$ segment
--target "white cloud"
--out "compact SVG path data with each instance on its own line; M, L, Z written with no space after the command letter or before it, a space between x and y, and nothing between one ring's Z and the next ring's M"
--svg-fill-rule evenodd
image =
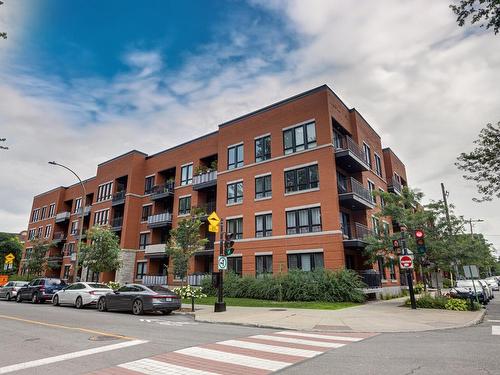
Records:
M453 164L458 153L472 148L472 141L485 123L500 120L500 56L499 39L490 32L472 32L458 27L446 1L401 2L396 0L364 1L288 1L252 1L257 6L267 8L285 22L283 33L294 39L295 44L288 44L275 28L262 29L258 22L249 25L244 31L227 30L229 43L212 43L197 51L193 51L180 71L169 75L168 64L157 51L128 51L123 60L130 65L130 71L107 82L94 76L64 84L56 78L42 80L17 73L12 77L0 76L0 128L11 144L11 150L3 153L0 162L0 202L0 221L2 229L15 231L25 227L32 195L56 185L72 183L71 176L44 165L48 159L64 160L86 176L93 175L97 163L133 148L152 153L216 129L217 124L325 82L350 105L355 106L380 134L385 145L391 146L406 164L411 185L422 189L430 199L440 199L440 181L445 183L459 214L486 220L476 226L478 231L500 235L499 201L479 204L470 201L475 192L473 186L464 180ZM500 249L500 236L491 236L490 240Z

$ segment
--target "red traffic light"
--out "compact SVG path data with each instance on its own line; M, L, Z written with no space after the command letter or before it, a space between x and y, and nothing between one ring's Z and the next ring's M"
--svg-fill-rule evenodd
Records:
M419 229L415 231L415 238L417 239L424 238L425 236L425 234L423 230L422 230Z

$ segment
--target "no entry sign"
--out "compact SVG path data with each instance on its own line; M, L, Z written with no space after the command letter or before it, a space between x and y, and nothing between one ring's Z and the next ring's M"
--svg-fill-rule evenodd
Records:
M413 255L403 255L399 257L400 265L401 268L404 269L412 269L413 267Z

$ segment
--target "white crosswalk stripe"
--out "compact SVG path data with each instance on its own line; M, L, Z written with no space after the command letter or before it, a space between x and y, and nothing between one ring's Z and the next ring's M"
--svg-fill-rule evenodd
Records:
M165 374L172 375L219 375L215 373L189 368L150 359L143 359L140 360L120 365L118 366L120 367L141 373L149 375L161 375Z
M324 339L337 340L355 342L363 340L362 338L353 337L324 335L318 334L306 333L291 331L282 331L276 333L284 335L300 336L306 338L313 338Z
M320 347L331 348L338 348L344 346L345 344L329 342L324 342L307 339L301 339L289 337L284 337L265 335L255 335L250 338L269 340L280 342L284 342L298 344L314 346Z
M228 340L217 343L219 344L231 346L248 349L271 352L281 354L297 356L311 358L318 355L324 353L320 351L316 351L301 349L285 347L277 346L269 344L264 344L244 341L236 340Z
M492 326L492 335L500 335L500 326Z

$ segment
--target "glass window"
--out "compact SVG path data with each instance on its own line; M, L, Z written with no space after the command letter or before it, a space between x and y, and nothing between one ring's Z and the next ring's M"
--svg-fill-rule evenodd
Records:
M76 200L75 198L74 207L74 211L72 212L77 213L81 207L82 200L81 198L77 198Z
M256 263L256 276L262 276L267 274L271 274L273 273L272 260L272 255L259 255L255 257Z
M152 205L144 205L146 206L142 206L141 222L142 221L147 221L149 216L151 216L152 212Z
M372 216L372 227L375 234L378 235L380 234L380 226L379 219L376 217Z
M377 258L377 263L378 267L381 277L382 280L386 280L386 276L385 267L384 259L382 257L378 257L380 258Z
M189 214L191 209L191 196L187 196L189 197L185 197L179 198L179 215L182 215Z
M45 238L49 238L51 233L51 225L47 225L45 228Z
M240 167L244 165L243 154L243 144L241 144L236 146L230 147L228 149L228 169L232 169Z
M395 268L394 261L392 258L389 263L389 267L390 275L391 280L396 280L396 273Z
M380 200L380 207L383 209L385 206L385 201L383 196L381 195L379 196ZM379 192L382 193L385 191L381 189L380 190L379 188Z
M287 228L287 234L296 234L303 233L318 232L322 230L321 223L321 212L320 207L311 208L296 210L288 211L286 212Z
M150 176L145 178L145 183L144 194L151 194L154 186L155 176Z
M255 140L255 160L256 162L260 162L271 158L271 136L264 136L266 137L259 138Z
M145 249L148 244L149 246L150 240L150 233L142 233L140 234L139 243L139 249L143 250L144 249Z
M234 219L228 219L227 222L227 232L230 233L234 234L234 239L242 239L243 237L243 218L238 218Z
M287 193L318 188L319 184L318 165L314 165L305 167L287 171L285 173L285 192Z
M146 275L147 271L147 263L145 262L139 262L137 263L136 272L136 279L138 279L142 280L145 275Z
M64 279L68 280L67 279L69 278L70 269L70 265L66 265L64 266L63 279Z
M255 198L258 199L267 197L271 197L272 195L271 175L266 175L268 176L257 177L255 180Z
M320 269L324 268L323 252L317 252L319 253L291 254L288 255L288 269L300 269L304 271L311 271L316 269Z
M193 171L193 165L191 164L189 165L183 166L181 169L181 185L187 185L192 183Z
M289 129L288 129L283 132L284 152L286 154L292 153L315 147L317 146L316 138L315 123L313 122L308 124L302 125Z
M71 225L71 235L75 235L78 234L78 227L79 221L73 221Z
M227 204L231 204L240 203L243 201L243 182L239 181L241 182L232 183L227 185Z
M49 207L49 211L48 216L49 218L55 216L55 203L51 203Z
M242 257L228 257L228 271L232 272L240 276L242 275Z
M109 213L109 209L107 210L99 211L95 213L94 218L94 225L104 225L108 224Z
M259 215L255 216L255 237L267 237L272 236L272 214L265 214L263 215Z
M376 154L374 154L375 162L375 171L378 176L382 177L382 165L380 156Z
M112 195L112 190L113 182L109 182L109 183L98 186L97 201L98 202L106 200L111 199Z
M41 220L44 220L46 216L46 211L47 207L45 205L43 208L42 206L41 213Z
M370 168L372 168L372 164L371 153L370 147L365 143L363 141L363 152L365 156L365 158Z

